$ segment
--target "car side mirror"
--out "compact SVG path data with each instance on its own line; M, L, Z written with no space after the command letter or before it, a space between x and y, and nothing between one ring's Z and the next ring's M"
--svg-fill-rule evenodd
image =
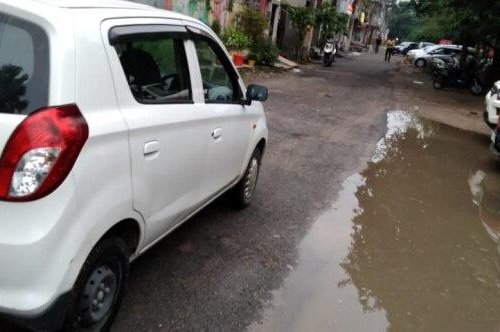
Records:
M246 100L246 104L250 105L252 101L258 101L262 102L267 100L268 98L268 90L266 87L258 85L252 84L247 87Z

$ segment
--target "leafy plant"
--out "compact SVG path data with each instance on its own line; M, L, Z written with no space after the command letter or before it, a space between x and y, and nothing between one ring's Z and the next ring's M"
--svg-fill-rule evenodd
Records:
M251 39L244 33L234 28L227 28L222 35L222 39L226 47L230 50L242 50L248 48L251 44Z
M337 12L336 7L328 3L324 3L316 9L315 14L315 27L321 30L321 37L320 44L323 45L326 39L330 36L337 33L343 33L347 32L347 23L349 18L347 14L339 13Z
M236 19L236 24L237 28L246 34L254 41L262 39L263 34L269 23L266 16L262 12L258 11L246 6L242 11L237 14Z
M274 45L271 40L267 39L261 39L255 42L254 42L250 50L249 59L257 60L255 61L260 64L272 65L277 62L280 51L277 46Z

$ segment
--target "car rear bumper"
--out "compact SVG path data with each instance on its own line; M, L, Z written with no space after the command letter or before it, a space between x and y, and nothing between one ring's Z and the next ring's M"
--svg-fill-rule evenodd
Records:
M70 176L54 193L40 200L20 204L9 202L0 201L0 218L2 229L0 236L0 300L0 318L34 329L36 325L41 324L39 330L49 330L43 327L48 318L50 324L59 324L57 318L66 306L63 295L69 292L72 288L73 278L68 272L74 265L77 241L73 240L67 230L72 224L77 216L77 208L74 202L74 185Z
M64 321L68 306L70 305L71 297L70 291L58 297L54 303L42 312L37 314L21 314L17 313L7 314L0 314L0 319L16 326L36 331L59 331L63 326Z

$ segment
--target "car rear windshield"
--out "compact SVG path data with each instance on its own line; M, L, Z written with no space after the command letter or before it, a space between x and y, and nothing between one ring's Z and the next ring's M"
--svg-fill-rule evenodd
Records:
M42 28L25 20L5 14L0 13L0 113L15 114L29 114L42 107L47 106L48 98L49 66L49 44L47 35Z

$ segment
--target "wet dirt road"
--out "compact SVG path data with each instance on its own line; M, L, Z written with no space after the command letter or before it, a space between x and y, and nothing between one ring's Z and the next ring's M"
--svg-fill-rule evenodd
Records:
M494 226L497 208L477 208L472 202L500 202L488 188L500 188L495 174L500 172L488 151L487 138L432 123L406 119L404 114L386 112L397 109L391 78L396 67L369 56L340 60L328 69L310 65L300 73L268 74L249 78L270 87L270 99L266 105L270 130L270 137L255 200L248 210L236 212L223 199L218 200L181 228L154 247L132 265L129 291L114 326L113 331L370 331L391 329L395 331L490 330L497 327L498 293L494 243L480 222L480 215ZM388 118L390 135L381 141L387 131ZM489 226L490 234L497 228Z
M403 112L389 112L388 117L388 133L378 144L372 160L366 169L347 178L336 202L319 217L299 246L299 262L279 289L273 293L273 299L265 311L262 320L252 325L250 331L497 331L500 327L500 282L497 263L498 255L495 241L500 231L500 168L498 163L486 153L487 138L415 118Z

